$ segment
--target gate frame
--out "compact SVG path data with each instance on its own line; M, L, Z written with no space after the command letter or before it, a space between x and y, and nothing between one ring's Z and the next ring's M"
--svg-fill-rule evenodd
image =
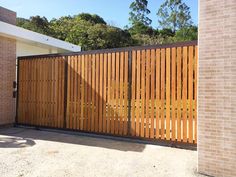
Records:
M150 49L165 48L180 47L187 46L185 47L191 46L198 45L198 41L196 39L195 41L181 42L169 44L152 45L146 46L141 46L127 47L108 49L95 50L76 52L65 53L51 54L42 55L24 56L17 57L17 89L16 106L15 127L33 127L37 129L41 129L44 130L48 129L59 130L59 131L64 130L74 132L84 133L88 136L104 136L110 139L115 139L120 138L126 140L131 138L132 139L137 140L137 142L155 144L173 147L195 150L197 149L197 144L195 143L182 142L174 141L170 141L161 139L155 140L157 139L150 139L143 137L131 136L131 99L132 85L131 81L132 77L132 50L143 50ZM128 52L128 110L128 120L127 135L112 134L108 133L97 132L93 132L82 130L75 130L67 128L66 127L67 102L68 80L68 56L72 55L95 54L103 52L103 53L114 52ZM65 69L64 76L65 74L64 91L64 112L63 116L64 120L63 128L58 128L46 126L38 126L27 124L18 123L18 119L19 93L19 70L20 72L19 61L22 60L30 60L34 58L43 58L46 57L62 57L65 61Z

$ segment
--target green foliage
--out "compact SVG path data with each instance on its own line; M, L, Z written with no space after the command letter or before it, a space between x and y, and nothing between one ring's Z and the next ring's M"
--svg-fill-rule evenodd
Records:
M70 32L72 28L75 24L74 25L73 17L69 16L65 16L58 19L55 19L55 18L50 21L50 28L53 32L51 36L57 38L61 40L66 40L67 36Z
M151 20L147 16L150 12L147 8L148 0L135 0L130 6L131 11L129 19L132 25L128 28L122 29L107 24L101 16L83 13L73 16L64 16L57 19L55 18L49 21L44 17L36 16L30 17L29 19L17 18L17 25L24 28L76 44L81 46L83 50L89 50L121 47L137 45L149 45L169 43L183 41L197 40L197 27L192 25L189 9L181 0L167 0L162 5L158 12L159 18L160 16L159 22L162 28L160 29L155 29L149 25L151 24Z
M132 38L128 32L118 28L107 25L103 19L97 15L92 15L83 13L73 17L62 17L58 20L54 19L51 22L51 28L54 32L54 37L73 43L81 46L83 50L89 50L107 48L122 47L132 45Z
M136 23L128 29L131 34L131 35L142 34L149 35L153 35L155 30L151 27L149 26L147 26L142 23Z
M79 45L82 46L83 50L90 50L108 48L124 47L127 46L132 45L132 40L130 34L125 31L121 30L121 29L106 25L102 24L97 24L93 25L93 24L87 21L78 21L76 25L74 26L66 39L66 41L74 43Z
M150 14L150 10L147 8L148 2L147 0L134 0L136 1L132 2L130 6L131 11L130 14L129 12L130 16L129 20L133 26L134 25L137 23L140 23L145 25L147 26L151 24L152 22L152 20L146 16L149 14Z
M192 22L191 20L190 9L187 5L180 0L166 0L161 6L157 14L159 18L159 23L161 28L160 30L156 29L156 30L149 26L151 22L147 16L150 12L147 8L148 0L135 0L130 6L131 11L129 19L132 25L128 30L130 33L134 41L134 45L144 45L161 44L181 41L196 40L197 38L197 27L191 26Z
M28 26L30 21L29 20L24 18L19 18L19 16L16 20L16 22L17 26L24 27L22 28L27 28L27 24Z
M178 42L190 41L199 39L198 38L198 28L195 26L191 26L189 27L183 28L174 32L170 29L168 29L156 30L152 35L144 34L138 34L132 35L132 37L134 40L135 45L147 45L164 44Z
M158 31L159 36L162 36L164 38L169 37L173 37L175 35L175 31L174 33L171 29L167 28L165 28Z
M23 27L23 28L31 30L42 34L51 35L51 32L49 27L49 23L47 19L45 18L47 17L34 16L32 17L29 18L31 19L17 18L17 25Z
M88 29L91 28L92 24L93 23L87 22L89 21L79 20L78 19L73 21L73 25L69 30L65 39L67 41L73 43L77 45L80 45L83 49L87 49L88 47Z
M159 18L159 20L158 21L161 28L167 28L171 29L175 32L180 29L188 27L192 24L192 22L190 13L190 9L186 4L181 1L183 0L165 0L165 1L160 7L157 13L157 15Z
M189 26L191 27L186 27L181 29L176 32L175 36L175 40L176 42L183 41L188 41L197 40L198 38L198 28L195 26Z
M103 18L97 15L96 14L92 15L88 13L82 13L76 16L75 17L80 19L86 21L90 22L94 24L102 24L106 25L106 23Z
M133 0L135 1L131 3L130 8L131 12L128 14L130 15L129 20L131 24L131 27L127 29L131 35L133 39L133 44L136 45L145 45L157 43L154 35L155 31L152 27L148 26L152 23L152 21L149 17L148 19L148 14L150 14L150 10L147 8L148 4L148 1L146 0Z
M97 15L92 15L87 13L83 13L72 17L70 16L65 16L58 19L52 19L49 23L45 17L34 16L29 19L19 18L17 20L17 25L24 28L37 32L51 36L59 39L73 43L81 46L83 50L89 50L107 48L123 47L133 45L133 40L130 34L127 30L123 30L119 28L107 25L105 21L101 17Z

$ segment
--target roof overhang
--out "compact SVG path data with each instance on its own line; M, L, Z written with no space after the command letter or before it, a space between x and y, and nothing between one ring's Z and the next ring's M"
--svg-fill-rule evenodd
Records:
M0 21L0 36L3 36L14 39L18 41L20 41L33 44L36 45L40 45L47 46L50 48L57 48L66 51L74 52L78 52L81 51L81 47L64 41L60 40L44 35L28 30Z

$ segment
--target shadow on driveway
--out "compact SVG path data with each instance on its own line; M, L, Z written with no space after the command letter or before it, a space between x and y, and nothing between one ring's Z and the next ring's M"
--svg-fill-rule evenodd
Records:
M2 128L4 129L0 129L0 148L20 148L34 146L36 140L40 140L57 142L88 146L100 147L109 149L113 149L121 151L127 151L142 152L145 148L145 144L136 143L116 140L107 139L96 137L90 137L77 134L74 135L55 132L43 131L36 130L32 129L20 128Z
M33 140L25 138L17 137L0 137L0 148L21 148L30 147L35 145L35 142Z

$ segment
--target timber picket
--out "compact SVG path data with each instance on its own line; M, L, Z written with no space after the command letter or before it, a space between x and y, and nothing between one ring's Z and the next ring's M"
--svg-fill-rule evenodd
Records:
M181 82L182 84L181 75L182 71L181 64L182 62L181 57L182 53L182 49L183 48L179 47L177 49L177 141L181 141L181 118L182 120L181 111L182 107L181 102Z
M107 99L108 101L107 97L108 97L107 92L107 88L108 80L107 82L108 78L107 69L108 64L107 66L108 62L107 61L108 57L106 52L104 55L104 71L103 75L104 79L104 85L103 89L104 93L104 101L103 108L104 112L103 113L104 117L103 122L103 128L102 126L103 133L106 133L107 131L106 132L107 128L106 130L108 119L108 115L107 117L108 113L107 115L108 112L107 101L108 103Z
M150 70L151 74L151 82L150 80L151 84L151 117L150 121L151 119L150 125L151 123L150 132L150 138L154 139L154 128L155 112L155 51L153 48L151 51L151 72Z
M171 87L172 87L171 90L172 91L171 96L171 107L172 105L171 111L172 115L171 124L171 140L174 141L176 140L176 48L172 48L171 51L172 49L172 56L171 60L172 60L171 62L172 66L172 75L171 82L172 80Z
M94 133L95 129L95 99L96 91L95 93L96 85L95 86L96 80L95 82L96 75L95 71L96 65L96 57L94 53L92 56L92 69L91 67L92 71L92 102L91 117L91 131L93 131ZM80 86L79 89L80 91ZM80 72L79 73L80 75Z
M141 66L140 67L141 63L141 54L139 49L137 52L137 77L136 92L136 120L135 135L138 136L140 135L140 115L141 117L140 110L140 99L141 101L140 97L141 93L140 87L140 83L141 69L140 70Z
M189 85L188 84L189 88L188 87L189 95L189 109L190 107L189 112L189 142L192 143L193 141L193 130L192 132L193 126L193 104L192 106L193 100L193 46L190 46L189 49L189 77L188 81Z
M155 138L158 139L159 139L160 134L159 130L160 124L160 97L160 74L161 62L160 53L160 49L157 49L156 52L156 134Z
M147 50L146 53L146 80L145 78L146 82L146 115L145 120L146 118L145 123L146 121L145 126L145 138L149 138L149 129L150 129L149 125L150 113L149 115L150 110L149 112L150 108L149 103L150 99L149 94L150 96L150 50Z
M166 99L165 97L166 103L166 139L169 140L170 140L170 48L167 48L166 51Z
M138 123L136 122L135 121L135 89L136 83L135 83L136 67L136 51L132 51L132 87L131 102L131 110L132 108L131 113L131 135L134 136L135 134L135 123Z
M119 76L120 72L120 62L119 64L120 57L119 59L120 53L118 52L116 52L116 70L115 74L116 72L115 87L115 108L114 106L115 111L114 109L115 115L115 134L118 134L119 128L119 105L118 107L119 103L119 93L120 87L119 82L120 74Z
M112 53L112 72L111 87L111 103L110 101L111 107L111 134L114 134L115 130L115 113L114 109L115 111L114 104L115 106L114 102L115 98L114 100L115 96L115 65L116 67L115 62L115 53Z
M100 54L99 63L99 70L100 68L99 77L99 87L100 85L99 90L99 132L102 132L102 128L103 116L103 106L104 102L103 97L103 62L104 64L103 58L103 54Z
M145 70L146 66L145 68L146 63L145 60L146 62L145 54L146 54L145 50L142 50L142 62L141 69L142 67L141 72L142 73L141 76L141 102L142 102L141 109L142 114L141 117L141 132L140 136L143 137L144 137L145 131L144 133L145 127L144 129L145 119L145 111L146 107L145 96Z
M128 89L129 85L128 80L128 58L129 60L128 56L128 52L125 52L124 70L124 135L127 135L128 133Z
M184 47L183 50L183 87L182 92L183 108L183 141L186 142L187 142L187 89L188 91L187 86L187 47Z
M120 107L119 112L120 116L119 117L119 134L122 135L123 133L123 109L124 111L123 104L123 98L124 100L123 93L123 89L124 79L123 81L124 77L124 52L121 52L120 57L120 82L119 80L120 86L120 93L119 100L120 98L119 109ZM106 83L105 80L104 83ZM106 97L103 98L106 99Z
M165 64L165 60L166 58L165 53L165 49L161 49L161 139L164 139L165 137L165 131L164 133L165 129L165 66L166 68Z
M111 108L112 110L111 105L111 93L112 85L111 70L111 53L108 53L107 66L108 66L107 71L107 85L108 83L107 88L107 120L106 129L106 133L110 133L111 129L110 126L111 128L111 111L112 113Z

